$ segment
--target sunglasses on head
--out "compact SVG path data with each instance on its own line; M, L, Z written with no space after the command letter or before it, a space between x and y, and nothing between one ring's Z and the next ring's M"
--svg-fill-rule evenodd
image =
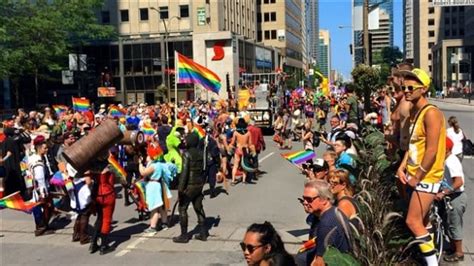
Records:
M425 87L421 85L415 86L410 85L408 86L401 86L401 90L405 92L411 92L418 89Z
M248 251L250 255L251 254L257 249L263 246L265 245L263 244L255 246L248 244L243 243L245 242L240 242L240 246L243 252Z

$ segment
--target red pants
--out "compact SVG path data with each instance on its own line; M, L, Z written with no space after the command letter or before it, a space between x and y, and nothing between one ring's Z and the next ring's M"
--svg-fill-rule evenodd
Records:
M109 234L111 230L111 228L112 218L115 206L116 196L115 198L115 193L110 193L110 194L102 196L97 196L96 200L97 216L97 222L100 222L100 228L96 228L96 230L100 229L100 233L103 234Z

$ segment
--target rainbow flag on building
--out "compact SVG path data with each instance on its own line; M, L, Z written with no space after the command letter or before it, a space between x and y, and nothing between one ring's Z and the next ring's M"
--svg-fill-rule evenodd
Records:
M84 98L77 98L73 97L72 100L73 105L73 109L80 112L84 112L89 110L90 106L90 102L88 99Z
M194 125L194 127L193 131L197 133L200 139L202 139L206 136L206 132L202 127L198 125Z
M144 123L142 127L142 131L145 135L150 136L154 135L155 133L156 135L156 130L149 124L148 123Z
M300 164L305 162L315 157L316 155L314 151L308 150L304 150L302 151L293 152L282 154L281 155L282 157L286 159L295 164Z
M111 170L113 171L120 180L122 184L126 184L126 178L127 174L123 167L120 164L111 153L108 158L108 161L110 165Z
M111 115L113 117L120 118L125 116L126 115L126 111L123 109L115 105L112 105L109 109L109 115Z
M57 115L60 116L65 113L68 109L69 108L65 105L52 105L52 107Z
M32 209L38 205L40 204L36 202L25 202L21 196L19 191L0 199L0 209L4 209L6 208L21 211L28 213L31 213Z
M221 86L221 81L217 74L205 67L184 56L177 52L175 52L175 57L177 60L177 70L176 83L193 84L199 84L208 90L218 94L220 90Z

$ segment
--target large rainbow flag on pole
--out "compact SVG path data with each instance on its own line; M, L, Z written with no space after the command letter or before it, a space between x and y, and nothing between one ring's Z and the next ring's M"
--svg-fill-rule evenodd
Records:
M305 162L315 157L316 155L314 151L308 150L303 150L301 151L293 152L282 154L280 155L284 158L295 164L300 164Z
M21 211L28 213L31 213L32 209L38 205L40 203L34 202L25 202L21 196L19 191L0 199L0 209L8 208L11 209Z
M72 100L73 105L73 109L77 111L82 112L88 111L88 110L90 107L90 102L88 99L84 98L77 98L73 97Z
M220 78L214 72L207 68L203 66L184 56L177 52L175 52L177 59L176 83L195 84L199 84L208 90L218 94L221 87Z

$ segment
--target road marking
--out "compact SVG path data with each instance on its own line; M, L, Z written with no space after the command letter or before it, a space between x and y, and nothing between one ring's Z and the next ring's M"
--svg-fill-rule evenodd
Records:
M268 154L259 160L259 163L261 163L266 159L273 155L275 153L273 152L272 152Z
M120 257L125 255L135 248L142 242L155 235L155 233L144 233L143 235L128 245L127 247L116 254L115 257Z

